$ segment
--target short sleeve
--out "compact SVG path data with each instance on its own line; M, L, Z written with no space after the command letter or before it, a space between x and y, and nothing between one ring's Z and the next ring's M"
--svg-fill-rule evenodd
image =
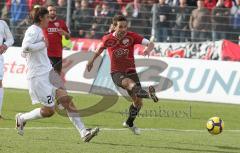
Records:
M132 36L134 40L134 44L142 44L142 40L145 38L140 35L136 33L132 33Z

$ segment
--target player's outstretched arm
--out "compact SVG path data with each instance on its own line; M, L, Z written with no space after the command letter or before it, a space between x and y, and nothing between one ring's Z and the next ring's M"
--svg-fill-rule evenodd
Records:
M89 60L87 66L86 65L88 72L90 72L93 66L94 62L99 55L104 51L105 47L104 48L101 44L97 49L92 59Z

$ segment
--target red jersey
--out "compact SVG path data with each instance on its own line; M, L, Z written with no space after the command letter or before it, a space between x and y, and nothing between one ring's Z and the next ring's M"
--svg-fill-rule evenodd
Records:
M64 20L57 20L59 19L53 21L49 21L48 28L44 30L44 32L47 38L49 43L48 50L48 56L51 57L62 57L62 51L63 47L62 46L62 38L61 34L58 33L58 31L60 28L67 32L69 32L68 28Z
M141 44L143 39L143 37L133 32L127 32L127 34L120 40L114 36L114 33L109 33L111 34L105 35L102 39L102 47L103 47L107 48L108 52L111 62L111 73L116 72L122 72L135 71L134 51L134 45L137 44Z

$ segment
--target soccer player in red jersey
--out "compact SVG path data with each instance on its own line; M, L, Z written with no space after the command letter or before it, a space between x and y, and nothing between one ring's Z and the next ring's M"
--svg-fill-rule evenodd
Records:
M59 73L60 75L62 68L62 49L63 51L62 42L62 36L65 36L66 40L70 38L70 34L67 26L64 20L61 20L57 19L56 7L52 5L49 5L47 8L49 12L49 16L50 18L48 26L44 31L48 41L48 55L53 67L54 67L55 71Z
M97 49L93 58L88 61L87 67L88 71L91 71L94 62L97 57L102 53L104 49L108 49L108 53L111 61L111 74L113 82L118 86L128 91L128 94L132 97L133 103L129 109L129 116L126 122L122 123L125 127L129 127L133 132L135 134L140 134L140 131L133 123L136 117L142 106L142 98L152 98L154 102L159 101L155 93L155 90L151 85L148 92L142 89L138 76L136 72L134 57L134 44L141 44L147 46L144 51L144 55L148 55L154 48L154 44L136 33L127 31L127 20L123 15L118 15L113 18L113 31L102 38L102 42L101 46Z

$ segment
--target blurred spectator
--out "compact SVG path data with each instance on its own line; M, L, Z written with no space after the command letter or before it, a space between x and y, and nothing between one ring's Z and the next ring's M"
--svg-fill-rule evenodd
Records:
M94 7L95 9L97 5L102 5L102 3L107 3L109 7L111 13L113 14L117 14L121 11L120 6L117 1L118 0L95 0L95 4Z
M111 25L113 15L110 9L109 3L104 2L102 3L101 4L96 6L95 10L97 11L97 10L99 11L98 14L95 14L94 19L94 24L92 26L91 33L94 34L92 33L96 34L92 37L97 38L101 38L106 31L108 31L109 27L110 23Z
M213 41L219 40L222 39L226 39L226 33L229 29L230 17L230 12L229 8L225 7L224 4L224 0L218 0L217 6L212 10L212 35Z
M10 12L11 16L11 22L13 26L15 26L20 22L27 17L28 13L27 1L25 0L12 0Z
M93 23L91 27L90 31L86 32L86 33L85 37L91 39L99 39L103 36L104 32L101 32L99 25L97 23Z
M28 10L27 1L25 0L12 0L10 11L11 18L10 19L10 23L11 27L10 25L14 38L15 38L17 34L16 32L16 28L18 24L28 16Z
M197 0L187 0L187 5L191 7L196 7L197 5Z
M217 1L218 0L204 0L204 7L205 7L211 11L216 5Z
M28 0L28 10L32 11L31 10L33 9L34 5L36 5L45 6L47 1L45 0Z
M94 13L94 17L96 17L100 16L102 8L100 4L99 4L95 6Z
M188 41L188 37L190 36L189 31L189 20L191 12L191 10L187 5L186 0L180 0L180 4L178 8L177 6L175 9L176 20L175 18L175 24L173 30L173 41L176 42L183 42Z
M25 32L29 25L30 27L31 23L32 25L31 18L32 17L28 16L23 20L16 26L16 30L15 41L14 45L19 46L21 46L22 42L22 41L24 37Z
M209 31L207 30L211 29L208 27L211 27L211 20L210 11L206 8L204 6L204 1L202 0L198 0L197 3L198 8L193 10L190 17L189 27L191 31L191 37L192 41L196 42L199 41L206 41L209 35Z
M57 14L59 15L59 19L66 20L67 10L67 4L66 0L58 0L57 5Z
M135 0L117 0L117 1L120 6L121 13L122 12L124 11L127 4L132 2Z
M156 40L154 41L162 42L166 42L168 39L170 21L170 17L171 7L170 9L169 5L165 4L165 0L159 0L159 2L160 3L156 4L156 21L155 38ZM152 11L153 13L153 10Z
M228 8L231 8L232 6L232 4L233 0L224 0L224 6ZM219 0L218 1L219 3Z
M0 3L0 18L2 15L2 10L4 7L6 2L4 1L6 0L2 0Z
M78 37L85 37L86 33L91 27L93 19L94 12L93 9L89 8L88 1L89 0L84 0L80 1L76 1L75 4L75 9L73 13L72 18L74 23L74 27L73 28L74 32L72 33L76 33L78 34L73 36Z
M240 34L240 0L237 0L236 3L236 5L231 8L232 23L231 21L232 29L233 29L232 32L232 36L231 40L236 43L238 43L239 39L238 41Z
M0 2L2 5L2 9L0 10L1 12L1 17L0 15L1 19L2 19L9 23L10 23L9 16L10 18L10 10L11 4L11 0L2 0L2 2Z
M54 6L58 5L58 0L46 0L46 5L54 5Z
M147 13L149 12L149 8L148 10L147 5L144 5L143 1L138 0L134 0L134 2L130 3L129 2L125 8L125 10L124 15L127 16L129 22L129 28L130 30L138 33L142 35L147 38L150 34L150 30L149 27L151 26L150 23L149 17Z
M179 6L180 3L179 0L166 0L166 4L167 4L172 7L176 7Z

